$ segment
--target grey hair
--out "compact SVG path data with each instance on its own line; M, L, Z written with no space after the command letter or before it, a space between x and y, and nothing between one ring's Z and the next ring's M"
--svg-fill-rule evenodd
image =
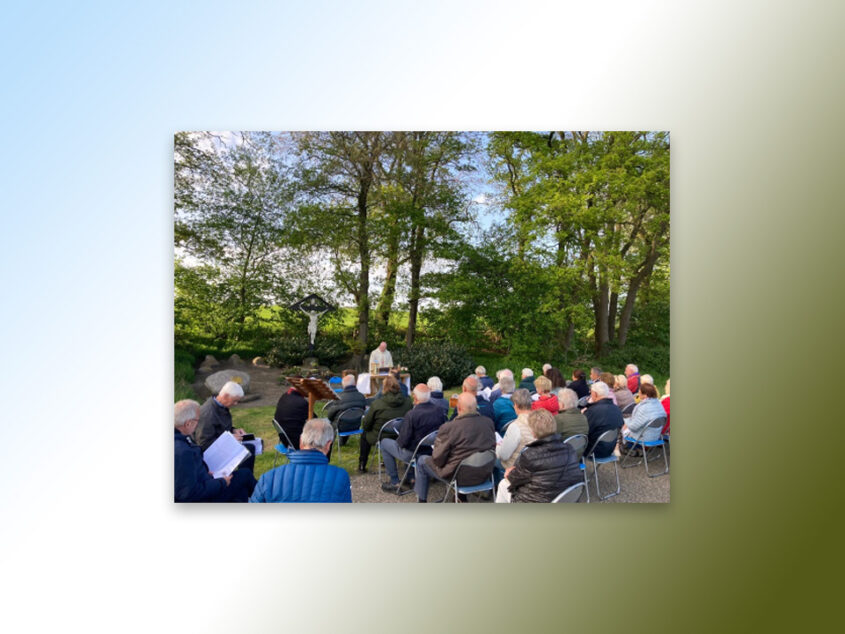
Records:
M418 386L414 388L413 393L414 397L418 403L424 403L429 401L431 396L431 392L429 386L422 387Z
M225 395L230 396L234 398L240 398L244 396L244 392L242 387L240 384L233 381L227 381L219 391L218 395Z
M640 382L643 383L647 383L653 385L654 385L654 380L651 374L645 374L640 377Z
M514 391L511 400L515 409L524 410L530 410L532 405L532 401L530 393L527 389L521 388Z
M559 405L562 410L572 409L576 407L578 402L578 396L576 392L569 388L565 388L559 391L558 396Z
M534 374L532 369L530 368L523 368L522 371L522 377L524 378L528 377L532 377Z
M601 375L602 371L600 367L595 366L591 368L591 372L596 374L597 375Z
M342 378L342 386L345 387L351 386L356 384L356 379L354 375L348 374Z
M476 375L470 374L463 382L462 387L466 388L467 391L475 393L479 390L479 381Z
M174 409L174 414L175 428L181 427L191 420L198 417L200 406L198 402L188 399L175 402Z
M484 366L480 365L476 367L475 371L476 375L485 376L486 376L486 369Z
M630 368L634 373L638 373L639 371L637 366L631 363L626 366L626 370Z
M542 370L544 374L545 372L553 367L551 364L547 363L542 365Z
M300 441L300 447L303 449L320 449L333 440L334 436L334 430L328 419L322 418L314 418L307 421L301 434Z
M434 391L443 392L443 386L442 382L440 378L436 376L433 376L428 379L427 384L430 390Z
M497 379L501 380L501 378L505 376L509 376L513 378L513 371L507 368L504 368L497 371L496 374Z
M591 391L597 395L599 400L609 397L610 393L610 388L605 383L601 381L597 381L591 385Z
M510 394L514 392L515 386L515 381L513 376L502 376L499 381L501 390L503 394Z

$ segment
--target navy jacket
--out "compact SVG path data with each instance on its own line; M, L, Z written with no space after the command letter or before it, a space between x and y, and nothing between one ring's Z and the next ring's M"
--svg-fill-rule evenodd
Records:
M426 435L438 429L444 423L446 418L444 410L437 404L428 402L418 404L405 414L397 442L399 446L412 452L416 449L417 445ZM431 455L431 447L421 447L418 455Z
M202 456L202 450L187 436L175 429L175 436L174 440L175 448L175 493L174 498L176 502L206 502L222 500L225 496L227 485L224 479L214 479L209 473Z
M431 391L430 402L436 404L444 410L444 415L448 417L449 405L449 400L445 399L442 391Z
M261 476L248 502L254 503L263 502L286 503L352 503L350 479L346 471L338 467L329 464L326 456L318 450L303 450L289 454L290 463L273 469Z
M478 378L481 384L482 389L490 387L491 391L495 384L491 377L486 376Z
M590 394L590 389L585 380L584 379L572 380L567 387L575 391L579 398L579 399Z
M477 413L482 416L484 416L492 420L495 418L495 413L491 402L478 395L476 396L477 404ZM457 407L456 406L449 420L453 420L457 417L458 413Z
M591 448L601 434L611 429L620 429L624 422L621 411L609 397L594 403L586 410L585 414L589 424L587 452ZM611 455L616 445L615 438L613 442L604 442L598 445L595 452L596 458L603 458Z

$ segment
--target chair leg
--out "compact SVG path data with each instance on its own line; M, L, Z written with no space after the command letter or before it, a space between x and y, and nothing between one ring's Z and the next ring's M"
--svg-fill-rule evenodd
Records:
M665 446L665 441L662 447L663 451L664 463L664 471L660 473L653 474L649 473L647 463L646 461L646 472L649 477L658 477L666 474L669 470L668 461Z
M589 483L588 481L587 474L586 462L582 460L583 465L584 467L583 471L584 481L586 486L587 502L588 503L590 502Z
M628 468L632 467L637 466L643 462L642 460L635 463L627 464L627 460L631 455L632 451L636 449L639 445L635 441L629 448L627 454L623 457L622 464L622 468ZM645 450L644 453L645 456Z

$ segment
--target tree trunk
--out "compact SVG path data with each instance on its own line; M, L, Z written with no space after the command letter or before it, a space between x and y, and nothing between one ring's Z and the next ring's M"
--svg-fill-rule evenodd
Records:
M652 242L651 248L639 271L633 277L630 282L625 304L620 317L618 340L619 348L625 345L635 302L638 290L644 281L648 279L658 258L658 239L655 237Z
M410 347L414 343L416 328L420 294L420 279L423 260L423 249L425 227L420 225L414 230L410 252L410 282L409 305L409 316L408 329L406 335L406 346Z
M610 298L610 303L608 311L608 336L611 341L615 339L615 331L616 317L618 309L618 292L612 292Z
M608 332L608 313L609 301L608 294L609 290L607 282L603 277L600 271L600 278L598 294L598 301L595 310L595 350L597 356L601 356L604 350L604 346L609 341Z
M370 257L367 221L367 205L368 193L371 182L371 178L364 178L361 182L358 198L358 238L360 269L358 287L358 310L359 314L358 325L358 336L357 340L363 356L358 360L358 366L360 370L362 360L367 351L369 312L369 279Z
M385 281L381 296L376 311L376 320L384 330L387 328L394 299L399 265L399 237L398 232L393 231L389 237L387 251L387 272Z

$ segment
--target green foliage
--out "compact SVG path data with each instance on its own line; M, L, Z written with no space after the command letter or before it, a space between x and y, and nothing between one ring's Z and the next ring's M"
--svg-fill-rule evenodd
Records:
M474 368L473 360L463 347L449 341L420 342L409 348L402 348L392 351L394 362L407 367L415 381L425 382L431 375L440 377L445 387L460 384L467 375L473 372Z
M195 356L191 351L177 348L175 351L175 358L174 369L175 377L174 402L185 399L197 399L197 395L191 386L194 380L195 372L194 368Z
M306 356L313 356L319 359L320 363L329 366L350 355L350 349L342 339L318 334L313 352L309 350L310 342L309 337L283 337L277 340L272 348L265 354L265 358L269 364L280 367L299 365Z

